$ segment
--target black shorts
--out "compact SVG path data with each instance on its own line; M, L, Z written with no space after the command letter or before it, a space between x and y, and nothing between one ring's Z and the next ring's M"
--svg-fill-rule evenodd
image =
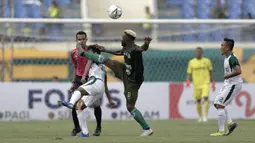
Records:
M74 85L74 90L78 89L78 87L82 85L81 78L83 77L81 76L76 75L75 80L74 82L73 82L75 86Z

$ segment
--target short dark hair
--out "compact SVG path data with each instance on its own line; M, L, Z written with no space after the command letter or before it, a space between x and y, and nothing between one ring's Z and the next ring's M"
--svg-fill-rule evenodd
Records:
M203 51L202 47L197 47L196 50L201 50L203 53Z
M88 48L88 50L91 50L95 53L100 54L102 52L94 45L89 45Z
M234 47L234 40L233 39L225 38L224 37L224 41L227 43L227 47L228 45L231 51L232 51Z
M82 31L80 31L76 33L76 38L77 40L77 35L85 35L86 38L87 36L86 32Z
M58 4L55 0L53 2L52 0L52 5L56 6L57 8Z

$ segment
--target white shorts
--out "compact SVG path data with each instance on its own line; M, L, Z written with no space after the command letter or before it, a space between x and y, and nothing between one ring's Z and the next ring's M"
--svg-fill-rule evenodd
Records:
M89 81L82 85L80 87L87 91L90 94L85 96L84 96L81 98L84 102L87 107L94 105L92 106L96 107L100 105L100 100L103 95L104 95L105 87L104 82L102 80L94 78L90 79Z
M228 105L235 97L241 90L242 88L242 84L236 84L234 85L224 85L222 89L221 89L219 93L216 97L214 103L215 104L221 105L224 106Z

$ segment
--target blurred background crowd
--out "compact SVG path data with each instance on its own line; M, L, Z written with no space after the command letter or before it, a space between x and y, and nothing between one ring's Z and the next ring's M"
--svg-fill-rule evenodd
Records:
M143 18L150 19L154 18L165 19L213 19L211 18L220 19L253 19L255 12L255 0L157 0L153 6L143 6L143 16L138 18ZM144 23L145 24L137 25L133 24L128 26L144 35L151 34L155 29L158 33L158 39L164 41L174 40L195 41L217 41L225 36L232 37L235 35L235 39L238 40L250 41L254 40L253 31L254 33L254 26L250 25L227 25L227 26L218 24L216 25L200 24L195 25L189 24L176 25L166 24L159 24L156 26ZM82 5L80 0L0 0L0 16L7 18L84 18L98 18L93 16L93 14L87 17L82 16ZM1 24L0 29L1 34L11 33L19 38L15 40L33 40L35 39L43 41L52 41L71 40L77 29L84 29L82 24L50 24L44 23L24 24L22 23L10 26L10 24L6 23L5 24ZM93 24L88 30L92 31L92 39L103 40L112 40L117 35L115 31L122 29L121 25ZM94 8L94 12L89 8L89 13L96 13L99 8ZM107 12L101 8L100 11ZM99 3L97 7L102 7ZM123 11L123 15L128 14ZM91 1L87 1L87 3L91 3ZM110 37L108 38L102 38L104 37ZM90 4L87 5L91 7Z
M145 35L153 37L153 43L148 52L143 56L145 65L145 81L175 81L180 82L185 80L186 74L187 63L194 54L193 48L199 46L205 49L205 56L211 59L214 64L214 72L216 82L223 82L222 73L222 64L217 64L222 62L222 57L219 52L220 43L224 37L232 38L237 42L237 47L235 53L241 60L244 73L243 72L242 76L246 82L255 82L254 70L254 60L255 54L253 42L255 38L254 34L255 28L254 24L245 24L221 23L221 19L252 19L255 15L255 0L0 0L0 16L3 18L32 18L55 19L59 18L71 21L72 23L25 23L21 22L15 23L0 21L0 38L1 42L0 57L0 81L70 81L73 73L73 67L70 57L70 51L75 47L75 35L78 31L82 30L86 32L89 40L87 44L97 43L108 48L117 49L121 48L119 43L123 30L128 29L136 30L138 46ZM99 18L107 20L111 20L107 14L107 9L111 4L115 4L121 7L123 11L123 16L118 20L127 19L165 19L174 20L197 19L203 20L212 19L219 19L219 23L213 24L198 23L196 24L177 24L169 23L159 24L137 23L124 23L120 24L108 23L73 23L74 19L95 19ZM108 72L110 81L118 81L111 74L110 69ZM123 57L111 57L121 62L123 61ZM156 72L155 69L161 69Z

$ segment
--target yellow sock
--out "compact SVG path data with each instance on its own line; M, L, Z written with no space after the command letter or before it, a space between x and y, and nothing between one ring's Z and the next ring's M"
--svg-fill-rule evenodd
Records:
M207 100L205 101L204 102L204 116L207 117L209 108L209 101Z
M197 102L196 105L197 112L199 116L199 118L202 118L202 110L201 103L199 102Z

